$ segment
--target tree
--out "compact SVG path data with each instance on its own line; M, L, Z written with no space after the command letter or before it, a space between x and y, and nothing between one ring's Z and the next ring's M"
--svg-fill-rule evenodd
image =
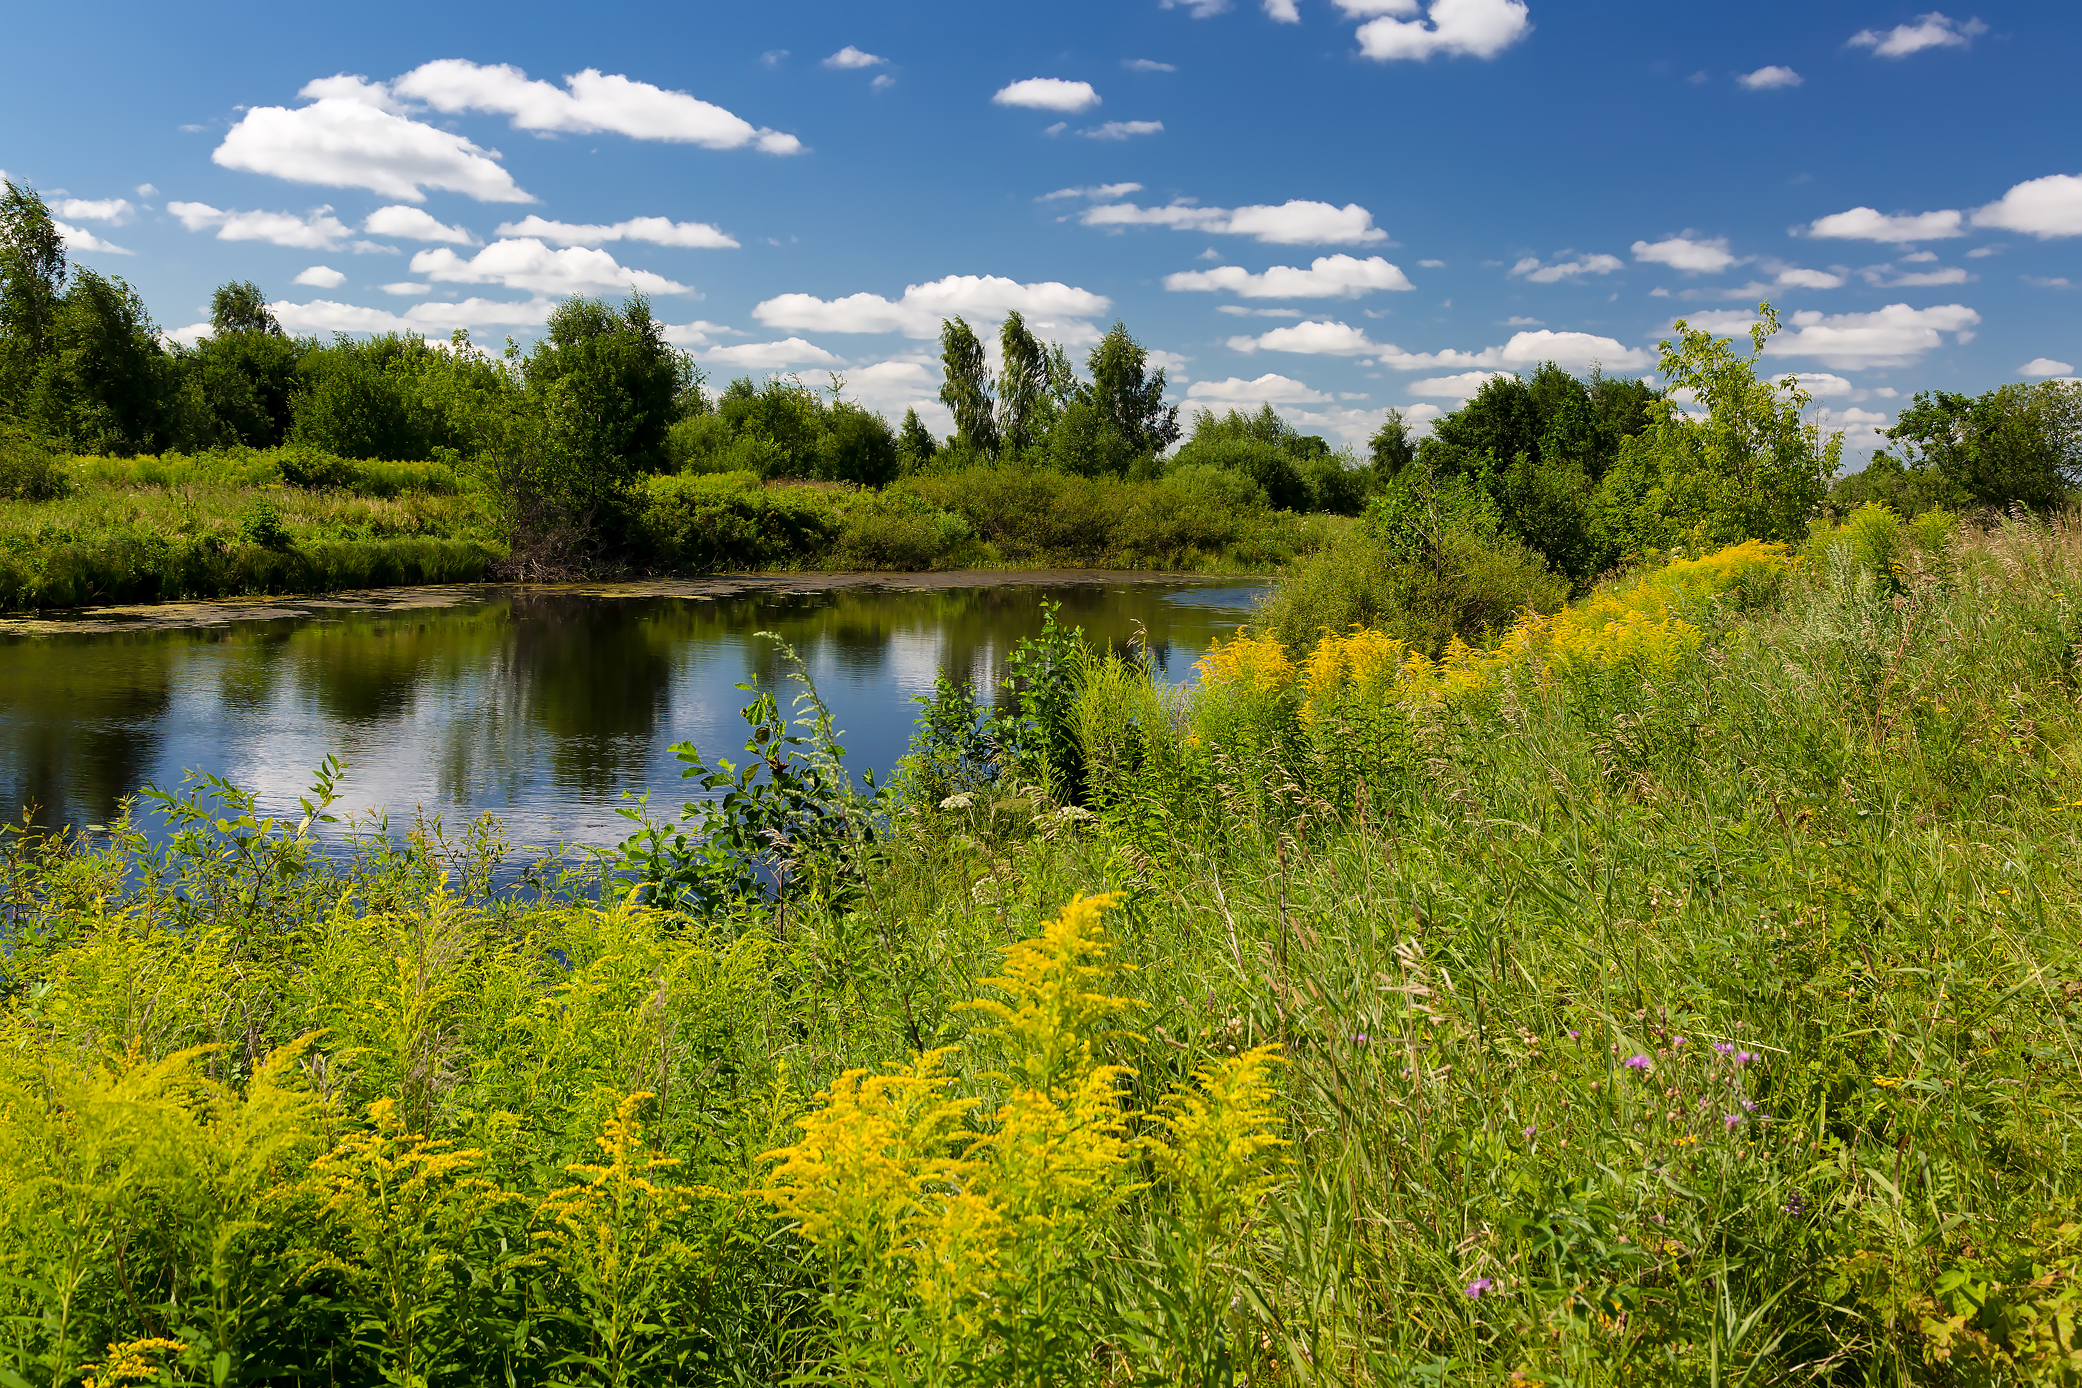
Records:
M6 179L0 195L0 408L21 409L40 360L54 350L54 326L67 272L63 239L40 196L32 189Z
M1024 452L1045 437L1053 420L1048 353L1028 330L1021 315L1015 310L1008 313L1000 332L1002 364L998 380L998 428L1004 447L1013 453Z
M943 383L938 396L953 414L958 438L980 454L993 455L1000 443L993 407L991 384L982 345L961 315L942 322Z
M1879 500L1908 515L1938 504L1954 508L2024 506L2040 512L2067 501L2082 484L2082 388L2073 383L2050 381L2031 385L2009 384L1975 397L1943 391L1919 392L1885 435L1899 450L1877 452L1864 474L1844 479L1831 498L1847 509L1865 500Z
M126 453L152 449L168 441L164 431L174 377L156 327L138 294L123 280L79 268L56 305L50 324L50 350L37 365L25 412L33 424L47 434L68 439L81 450Z
M1391 481L1415 460L1417 449L1409 435L1409 425L1400 410L1390 409L1381 425L1369 440L1369 456L1379 482Z
M915 472L929 465L939 451L939 442L920 420L914 408L907 408L899 433L898 446L902 471Z
M1677 321L1677 338L1660 343L1662 376L1673 392L1685 392L1708 412L1702 419L1681 413L1668 398L1651 404L1656 422L1629 442L1601 484L1591 520L1599 535L1623 553L1663 547L1684 540L1701 545L1719 545L1750 538L1791 542L1803 535L1841 461L1842 436L1802 419L1810 398L1793 376L1760 380L1756 368L1769 338L1779 329L1776 314L1768 303L1760 304L1748 354L1737 354L1731 341Z
M883 417L852 402L837 401L830 407L826 431L818 443L819 474L823 479L879 487L895 479L900 472L899 442Z
M1086 397L1104 421L1116 429L1132 453L1147 456L1161 452L1179 439L1178 406L1164 406L1165 372L1160 366L1152 375L1147 368L1148 354L1118 320L1090 353L1086 361L1091 378Z
M252 332L280 336L283 330L267 305L264 293L251 280L230 282L213 291L211 303L211 320L214 333L220 334Z
M542 480L557 501L583 515L618 497L637 474L663 469L667 462L666 439L693 373L686 355L667 344L646 298L637 294L619 310L598 299L570 298L551 313L547 333L526 359L525 376L528 394L543 418L552 474Z

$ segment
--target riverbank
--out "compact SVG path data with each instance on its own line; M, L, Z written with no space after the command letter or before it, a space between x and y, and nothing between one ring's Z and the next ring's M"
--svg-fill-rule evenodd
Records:
M737 805L748 851L787 865L790 892L703 898L730 867L664 832L636 844L654 899L598 907L582 863L553 864L518 892L491 889L497 830L366 844L351 864L315 861L295 826L222 805L165 861L118 837L47 855L17 843L0 882L13 935L0 960L0 1307L19 1328L0 1362L27 1380L63 1379L119 1341L178 1381L554 1382L581 1359L624 1381L1197 1383L2056 1381L2066 1370L2082 1208L2075 998L2082 972L2081 534L2007 522L1874 569L1826 534L1798 558L1757 544L1647 573L1435 663L1374 634L1331 637L1300 663L1271 641L1226 642L1197 695L1170 695L1124 663L1044 640L1036 695L991 751L932 714L896 798L869 805L822 779L815 726L783 745L764 709L751 740L795 769L794 791Z
M0 498L0 612L481 582L512 575L505 525L486 484L460 465L355 462L292 448L157 458L60 460L35 497ZM586 566L605 579L743 572L844 571L912 572L1077 567L1173 572L1266 573L1307 554L1353 523L1343 517L1275 511L1251 481L1200 466L1147 481L1073 476L1044 469L990 465L902 478L879 490L832 483L769 483L747 473L662 475L641 479Z

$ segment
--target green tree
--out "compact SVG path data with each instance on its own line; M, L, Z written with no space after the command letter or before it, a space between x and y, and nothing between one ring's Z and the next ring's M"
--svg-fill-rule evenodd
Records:
M929 466L939 451L939 442L920 420L914 408L907 408L899 433L898 443L901 471L914 472Z
M1150 456L1161 452L1181 437L1177 406L1162 403L1166 382L1164 369L1148 371L1148 353L1118 320L1089 354L1086 364L1091 378L1086 397L1104 421L1117 431L1133 455Z
M25 412L30 422L45 434L68 439L81 450L123 453L151 450L168 441L164 431L175 376L156 327L138 294L123 280L80 267L74 271L51 320L50 351L38 362Z
M544 423L550 473L539 480L551 499L583 515L619 498L635 475L662 470L667 464L666 438L683 405L682 394L693 387L693 371L686 355L668 344L646 298L637 294L618 310L600 299L572 297L551 313L546 333L527 358L524 373L528 395Z
M1877 452L1864 472L1844 479L1832 493L1832 501L1846 511L1867 500L1878 500L1907 516L1940 505L1953 509L2020 505L2041 512L2069 501L2082 484L2082 388L2073 383L2052 381L2029 385L2012 383L1977 396L1940 391L1918 393L1886 434L1897 450Z
M1051 396L1048 353L1027 328L1021 315L1014 310L1007 315L1000 332L1002 362L997 389L998 431L1004 447L1014 453L1024 452L1044 439L1053 423L1054 408Z
M1417 449L1410 436L1408 423L1400 410L1390 409L1379 427L1369 440L1369 457L1378 480L1384 483L1396 477L1415 460Z
M1676 322L1677 339L1661 342L1661 374L1672 392L1684 392L1708 411L1702 419L1683 414L1666 398L1650 405L1656 422L1624 445L1593 501L1591 524L1600 539L1622 554L1678 544L1717 546L1749 538L1790 541L1803 535L1841 461L1842 437L1802 418L1811 398L1794 377L1760 378L1756 369L1768 340L1779 328L1776 312L1761 303L1747 354L1737 353L1731 340Z
M824 479L880 487L896 479L901 469L898 440L883 417L852 402L838 401L831 406L818 448L820 476Z
M252 332L281 336L282 330L266 301L265 295L255 283L249 280L226 283L213 292L211 303L211 320L215 334Z
M32 189L6 179L0 195L0 409L20 411L35 379L38 363L55 349L55 323L67 273L63 240L41 197Z
M939 397L953 414L958 439L980 454L993 455L1000 446L991 387L983 346L965 320L959 315L943 322L941 331L943 379Z

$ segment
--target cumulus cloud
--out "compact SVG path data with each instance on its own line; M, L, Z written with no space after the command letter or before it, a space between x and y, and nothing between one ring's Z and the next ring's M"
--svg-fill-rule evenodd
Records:
M73 226L63 221L54 218L52 223L62 239L68 253L77 254L101 253L106 254L133 255L133 251L110 242L83 228Z
M1273 329L1257 337L1239 336L1228 339L1227 344L1231 349L1247 353L1263 350L1312 355L1357 356L1384 353L1397 353L1399 349L1372 342L1362 330L1339 321L1311 320L1289 327Z
M1232 377L1219 381L1199 381L1190 385L1186 393L1189 400L1229 403L1326 403L1334 399L1331 395L1315 390L1304 383L1282 375L1268 372L1252 380Z
M1098 126L1082 129L1078 133L1087 138L1119 141L1142 135L1161 133L1164 129L1162 121L1109 121Z
M1160 0L1160 8L1168 9L1177 8L1186 8L1193 19L1205 19L1226 12L1230 7L1230 0Z
M444 337L456 328L502 328L536 326L546 322L557 301L544 297L518 303L472 298L457 302L432 302L415 305L402 314L322 299L306 303L278 302L268 305L279 322L289 332L323 334L334 332L363 333L415 332Z
M1088 320L1108 312L1112 302L1105 296L1054 281L1024 284L999 276L950 275L938 281L908 286L897 301L865 291L829 301L803 292L780 295L757 304L752 314L760 323L781 330L857 333L893 332L921 340L937 337L942 319L958 315L988 321L999 321L1010 311L1019 311L1036 332L1073 342L1097 339Z
M1638 262L1662 264L1687 273L1717 274L1740 262L1729 250L1725 238L1698 239L1687 233L1656 242L1637 240L1630 249Z
M1520 331L1504 344L1472 352L1449 349L1433 352L1410 353L1392 344L1371 342L1361 330L1341 322L1320 320L1272 330L1257 337L1229 338L1227 346L1246 353L1265 350L1318 355L1368 356L1385 367L1401 371L1440 369L1513 370L1533 367L1550 360L1577 371L1597 365L1616 370L1652 366L1654 358L1642 349L1630 348L1612 338L1583 333L1546 330Z
M1880 431L1893 423L1887 414L1860 408L1821 407L1813 412L1813 421L1824 433L1841 432L1847 448L1862 451L1882 446L1887 441Z
M1165 276L1164 287L1172 291L1229 291L1245 298L1289 299L1294 298L1357 297L1376 290L1407 291L1414 287L1401 269L1378 255L1360 259L1342 253L1315 259L1307 269L1277 265L1255 274L1237 266L1223 266L1208 270L1180 272Z
M266 106L250 108L213 153L213 161L227 168L320 185L365 188L380 195L412 202L424 201L424 188L457 192L485 202L533 202L497 161L499 156L462 136L397 114L394 110L357 97L324 96L301 108Z
M937 398L941 377L938 361L914 357L902 357L849 368L844 373L846 395L894 420L900 418L906 409L915 409L926 427L942 434L953 431L953 418Z
M500 239L467 260L446 247L418 252L408 268L436 283L492 284L549 295L590 294L633 291L651 294L689 293L688 287L654 273L622 266L607 251L577 247L553 250L536 238Z
M528 76L513 65L480 65L464 59L441 59L422 65L389 84L391 94L452 114L473 111L508 115L513 128L538 132L615 133L642 140L694 144L713 149L750 147L772 154L794 154L803 148L797 137L755 126L723 108L690 95L589 68L565 78L564 88Z
M1414 395L1463 400L1473 397L1488 381L1510 373L1478 370L1446 376L1421 379L1412 383L1407 389Z
M1530 30L1527 6L1520 0L1433 0L1423 17L1396 18L1401 15L1418 16L1418 0L1337 0L1340 9L1350 16L1378 15L1360 26L1355 35L1363 55L1378 61L1425 60L1436 54L1490 58L1522 39Z
M1796 87L1803 84L1804 80L1794 69L1779 65L1768 65L1749 73L1737 75L1737 82L1748 90L1769 90Z
M1264 13L1277 23L1297 24L1301 21L1296 0L1263 0Z
M383 291L394 296L405 297L423 297L431 294L431 285L415 281L399 281L380 285Z
M364 232L403 239L464 245L478 245L478 238L463 227L443 224L423 209L404 205L393 205L381 208L370 214L363 224Z
M215 228L217 239L228 241L259 241L292 248L331 250L349 233L349 228L332 216L330 207L322 207L303 219L287 212L227 211L197 202L170 201L166 208L191 232Z
M73 220L98 221L120 226L131 220L134 209L127 199L120 198L91 200L66 197L52 203L50 209L57 217Z
M1037 77L1013 82L996 92L991 101L1005 106L1075 113L1100 104L1101 98L1089 82Z
M817 365L831 366L841 364L841 358L799 337L790 337L780 341L713 347L700 354L703 361L752 370L777 370L786 366Z
M344 273L323 265L314 265L307 268L294 277L293 283L324 289L336 288L348 278Z
M1848 42L1850 46L1871 49L1877 57L1901 58L1927 49L1941 47L1967 48L1973 38L1987 31L1988 25L1974 17L1962 22L1951 19L1940 11L1918 16L1915 21L1882 31L1866 29L1854 34Z
M1163 72L1170 73L1178 71L1175 65L1145 58L1123 60L1123 66L1131 71L1147 73Z
M2074 374L2074 368L2071 364L2042 356L2034 359L2019 367L2017 374L2028 377L2055 377L2068 376Z
M1973 225L2016 231L2044 239L2082 234L2082 176L2053 175L2017 184L1996 202L1974 211Z
M1519 260L1509 272L1512 277L1523 277L1530 282L1546 284L1581 278L1586 275L1605 275L1624 268L1624 263L1616 257L1608 254L1594 254L1545 265L1536 257L1526 257Z
M520 221L501 224L497 229L498 236L532 237L555 244L596 246L612 242L633 241L683 248L739 248L739 242L711 224L696 222L676 222L657 216L635 218L609 225L564 223L531 214Z
M1302 310L1294 308L1255 308L1233 304L1217 305L1216 311L1228 315L1242 317L1300 318L1304 316Z
M1860 273L1867 283L1881 288L1946 286L1969 282L1976 277L1960 267L1948 267L1930 271L1896 272L1890 264L1863 268Z
M1818 289L1832 289L1841 287L1846 281L1845 275L1828 271L1781 264L1773 273L1773 286L1779 287Z
M1087 208L1079 219L1086 226L1114 227L1136 225L1164 226L1176 230L1245 235L1267 244L1366 244L1386 240L1387 233L1374 225L1370 211L1353 202L1341 208L1321 201L1292 200L1279 205L1253 205L1229 209L1178 202L1159 207L1143 207L1128 203L1103 203Z
M1044 202L1069 198L1084 198L1104 200L1116 199L1142 190L1144 186L1136 182L1126 182L1085 187L1066 187L1041 196L1035 200Z
M1808 225L1806 235L1818 238L1861 240L1901 244L1924 240L1954 238L1965 234L1962 214L1954 209L1917 214L1883 214L1870 207L1860 206L1847 211L1819 218Z
M889 61L885 58L865 51L851 45L847 45L823 60L823 65L828 68L843 70L863 69L885 64Z
M1815 357L1827 366L1843 369L1885 368L1910 365L1943 344L1943 333L1953 333L1955 342L1969 341L1981 315L1967 306L1954 304L1918 309L1897 302L1872 312L1826 315L1813 310L1793 314L1789 328L1766 342L1767 355Z

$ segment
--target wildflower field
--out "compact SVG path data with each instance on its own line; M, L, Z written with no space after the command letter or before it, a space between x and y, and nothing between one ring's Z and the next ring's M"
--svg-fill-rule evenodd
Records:
M0 1386L86 1384L2060 1384L2082 1379L2082 531L2070 522L1901 527L1875 507L1795 553L1754 543L1645 570L1436 660L1374 632L1329 633L1303 651L1246 633L1215 651L1192 692L1053 628L1014 660L1017 688L990 717L944 685L892 786L860 790L814 700L754 699L744 764L684 752L709 800L671 820L647 803L619 856L545 859L508 888L497 824L388 838L325 820L331 765L296 819L268 820L221 782L140 799L130 820L81 840L7 838L0 985Z

